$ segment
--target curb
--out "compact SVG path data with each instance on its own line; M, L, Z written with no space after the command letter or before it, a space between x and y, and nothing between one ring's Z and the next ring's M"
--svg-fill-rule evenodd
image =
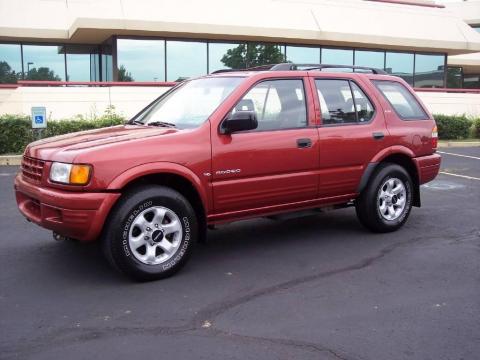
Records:
M2 155L4 156L0 156L0 166L13 165L21 165L22 155Z
M438 146L439 148L456 147L473 147L480 146L480 141L439 141Z

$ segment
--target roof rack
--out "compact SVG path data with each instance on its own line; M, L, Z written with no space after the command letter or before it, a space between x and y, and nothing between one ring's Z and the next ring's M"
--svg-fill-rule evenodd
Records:
M370 71L374 74L387 74L385 71L377 68L361 66L340 65L330 64L304 64L284 63L280 63L282 64L277 64L271 67L269 70L274 71L302 70L307 71L312 70L335 69L344 69L361 70Z
M358 70L363 70L372 72L374 74L389 74L383 70L371 67L357 66L342 65L326 64L305 64L283 63L275 64L258 66L244 69L224 69L215 71L211 74L225 73L226 72L249 71L286 71L301 70L306 71L313 70L334 69L352 69L353 71Z

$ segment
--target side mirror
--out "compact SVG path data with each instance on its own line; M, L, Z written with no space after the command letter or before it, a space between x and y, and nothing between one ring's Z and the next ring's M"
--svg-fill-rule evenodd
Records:
M254 111L238 111L232 114L231 114L222 122L221 129L221 134L228 134L236 132L256 129L258 125L256 114Z

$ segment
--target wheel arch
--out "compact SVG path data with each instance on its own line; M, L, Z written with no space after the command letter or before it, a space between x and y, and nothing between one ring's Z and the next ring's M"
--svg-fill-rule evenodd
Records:
M206 226L208 207L208 198L205 189L200 180L191 170L181 165L172 163L160 163L150 164L152 163L138 166L130 169L120 175L111 182L107 189L112 191L116 190L125 193L141 185L161 185L169 187L177 191L187 198L197 215L200 228L200 234L206 233Z
M363 174L357 192L361 193L365 188L369 182L372 176L375 172L379 164L384 163L391 163L396 164L404 168L409 174L412 180L414 188L413 197L413 206L420 207L421 203L419 177L417 166L413 160L414 154L409 148L399 147L394 149L389 149L389 151L378 155L368 164Z

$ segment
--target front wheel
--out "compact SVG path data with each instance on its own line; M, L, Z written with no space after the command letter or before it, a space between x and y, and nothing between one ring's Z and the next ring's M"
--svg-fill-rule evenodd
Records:
M389 232L397 230L406 222L412 208L413 190L413 186L411 178L407 171L402 167L396 164L386 164L381 164L356 202L356 212L359 219L362 224L369 229L375 232Z
M154 280L167 277L172 275L183 267L191 253L194 240L197 236L197 220L193 208L184 196L172 189L166 187L153 185L135 189L123 197L110 216L103 240L103 247L106 257L113 266L133 279L143 281Z

